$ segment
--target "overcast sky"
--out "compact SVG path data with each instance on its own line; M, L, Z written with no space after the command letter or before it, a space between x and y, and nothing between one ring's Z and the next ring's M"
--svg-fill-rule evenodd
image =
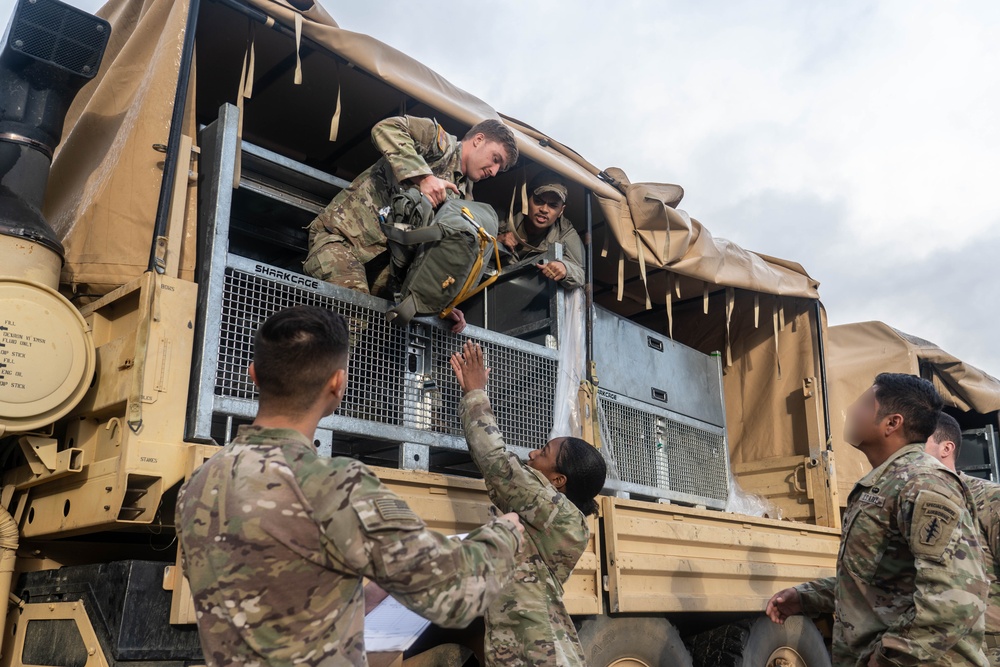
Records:
M411 2L322 2L343 28L367 33L411 55L502 112L534 126L570 146L599 167L621 166L633 181L678 182L686 191L682 207L719 236L729 238L749 249L798 261L816 278L832 324L877 319L934 343L999 377L1000 283L996 276L1000 248L1000 2L855 1L805 2L801 0L600 2L568 1L483 3L437 0L415 11ZM71 3L92 11L102 3L75 0ZM14 3L0 0L4 24Z

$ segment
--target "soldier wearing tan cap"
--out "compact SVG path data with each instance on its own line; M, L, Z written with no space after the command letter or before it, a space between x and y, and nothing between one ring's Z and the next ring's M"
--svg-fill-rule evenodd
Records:
M583 243L570 221L563 215L569 190L562 178L554 172L546 171L535 176L528 185L528 197L527 214L519 213L512 222L502 222L498 239L513 253L518 262L543 255L555 242L563 244L564 252L562 260L536 264L542 274L569 289L581 287L585 284Z

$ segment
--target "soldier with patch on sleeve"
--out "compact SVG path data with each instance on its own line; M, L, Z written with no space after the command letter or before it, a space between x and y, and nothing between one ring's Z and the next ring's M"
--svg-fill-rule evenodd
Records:
M987 575L990 585L985 624L984 651L991 667L1000 667L1000 485L963 473L959 473L969 488L976 505L977 522ZM941 413L936 430L928 440L925 451L951 470L956 470L962 439L961 429L956 419L949 414Z
M845 438L865 454L873 468L851 491L843 523L843 535L835 576L776 592L767 605L766 613L777 624L794 614L835 613L832 647L834 667L897 666L988 666L983 650L984 616L988 586L975 520L974 500L961 478L924 452L924 444L934 431L943 403L932 384L915 376L883 373L848 411Z
M487 119L472 127L461 140L450 134L435 120L409 116L387 118L376 124L371 133L373 142L382 156L375 164L357 176L349 186L337 194L309 226L309 249L303 268L305 273L329 283L391 299L389 258L386 238L379 224L378 212L390 204L392 196L400 187L417 187L435 209L450 198L472 199L473 184L496 175L518 162L518 150L513 132L499 120ZM451 318L457 320L453 330L460 331L466 326L461 311L454 310Z
M332 667L365 665L363 576L375 582L404 605L443 627L463 627L483 614L514 574L523 531L517 516L509 513L457 540L435 533L364 465L354 459L319 457L312 439L319 420L339 407L347 387L348 331L342 316L325 309L301 306L279 312L266 320L256 332L250 373L259 390L259 411L253 425L240 427L239 436L204 463L182 487L178 495L177 526L185 573L190 583L205 660L209 666L260 667Z

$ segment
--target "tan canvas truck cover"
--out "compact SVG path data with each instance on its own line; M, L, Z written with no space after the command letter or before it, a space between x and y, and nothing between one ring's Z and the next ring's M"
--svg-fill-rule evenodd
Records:
M594 257L595 301L706 352L717 350L724 354L727 417L734 462L806 454L816 437L800 414L803 378L819 376L816 342L819 330L813 310L818 284L799 264L755 253L714 235L695 219L676 207L683 190L670 184L632 183L621 169L600 170L557 141L526 124L500 115L488 104L453 85L426 66L371 37L342 29L322 8L272 0L246 0L251 7L268 15L267 26L257 26L257 35L278 24L301 39L271 40L283 58L295 57L304 44L337 57L310 57L312 91L309 106L325 106L331 138L336 136L340 122L370 103L365 95L338 87L350 69L366 73L364 93L392 88L467 127L485 118L501 118L514 129L524 159L555 170L594 195L595 211ZM46 212L68 249L62 277L65 288L84 294L103 294L146 270L164 157L153 144L166 144L188 4L185 0L112 0L98 12L113 24L113 38L99 76L80 93L69 113L63 140L56 155ZM269 86L255 77L247 20L212 27L247 42L241 90L248 93L256 81L253 99L238 94L235 84L227 101L247 105L248 124L256 115L297 127L302 104L277 104L261 110ZM179 276L190 279L193 271L197 181L188 182L182 242L169 241ZM209 81L221 65L209 57L195 65L183 134L196 137L194 114L201 80ZM225 76L240 78L239 64ZM264 54L257 46L258 75ZM309 137L313 143L330 138Z
M844 426L847 408L870 386L879 372L893 372L920 375L932 381L947 405L964 412L972 411L985 415L1000 409L1000 381L977 368L962 361L930 342L899 331L881 322L873 321L829 327L827 354L833 443L837 458L838 476L842 490L847 489L870 469L865 457L844 441Z

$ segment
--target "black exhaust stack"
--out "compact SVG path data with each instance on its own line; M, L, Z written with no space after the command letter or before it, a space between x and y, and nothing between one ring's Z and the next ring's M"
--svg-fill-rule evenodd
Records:
M65 117L71 103L81 88L97 74L110 34L110 23L57 0L19 0L0 48L0 235L19 237L46 247L63 257L63 247L41 213L53 153L61 138Z

